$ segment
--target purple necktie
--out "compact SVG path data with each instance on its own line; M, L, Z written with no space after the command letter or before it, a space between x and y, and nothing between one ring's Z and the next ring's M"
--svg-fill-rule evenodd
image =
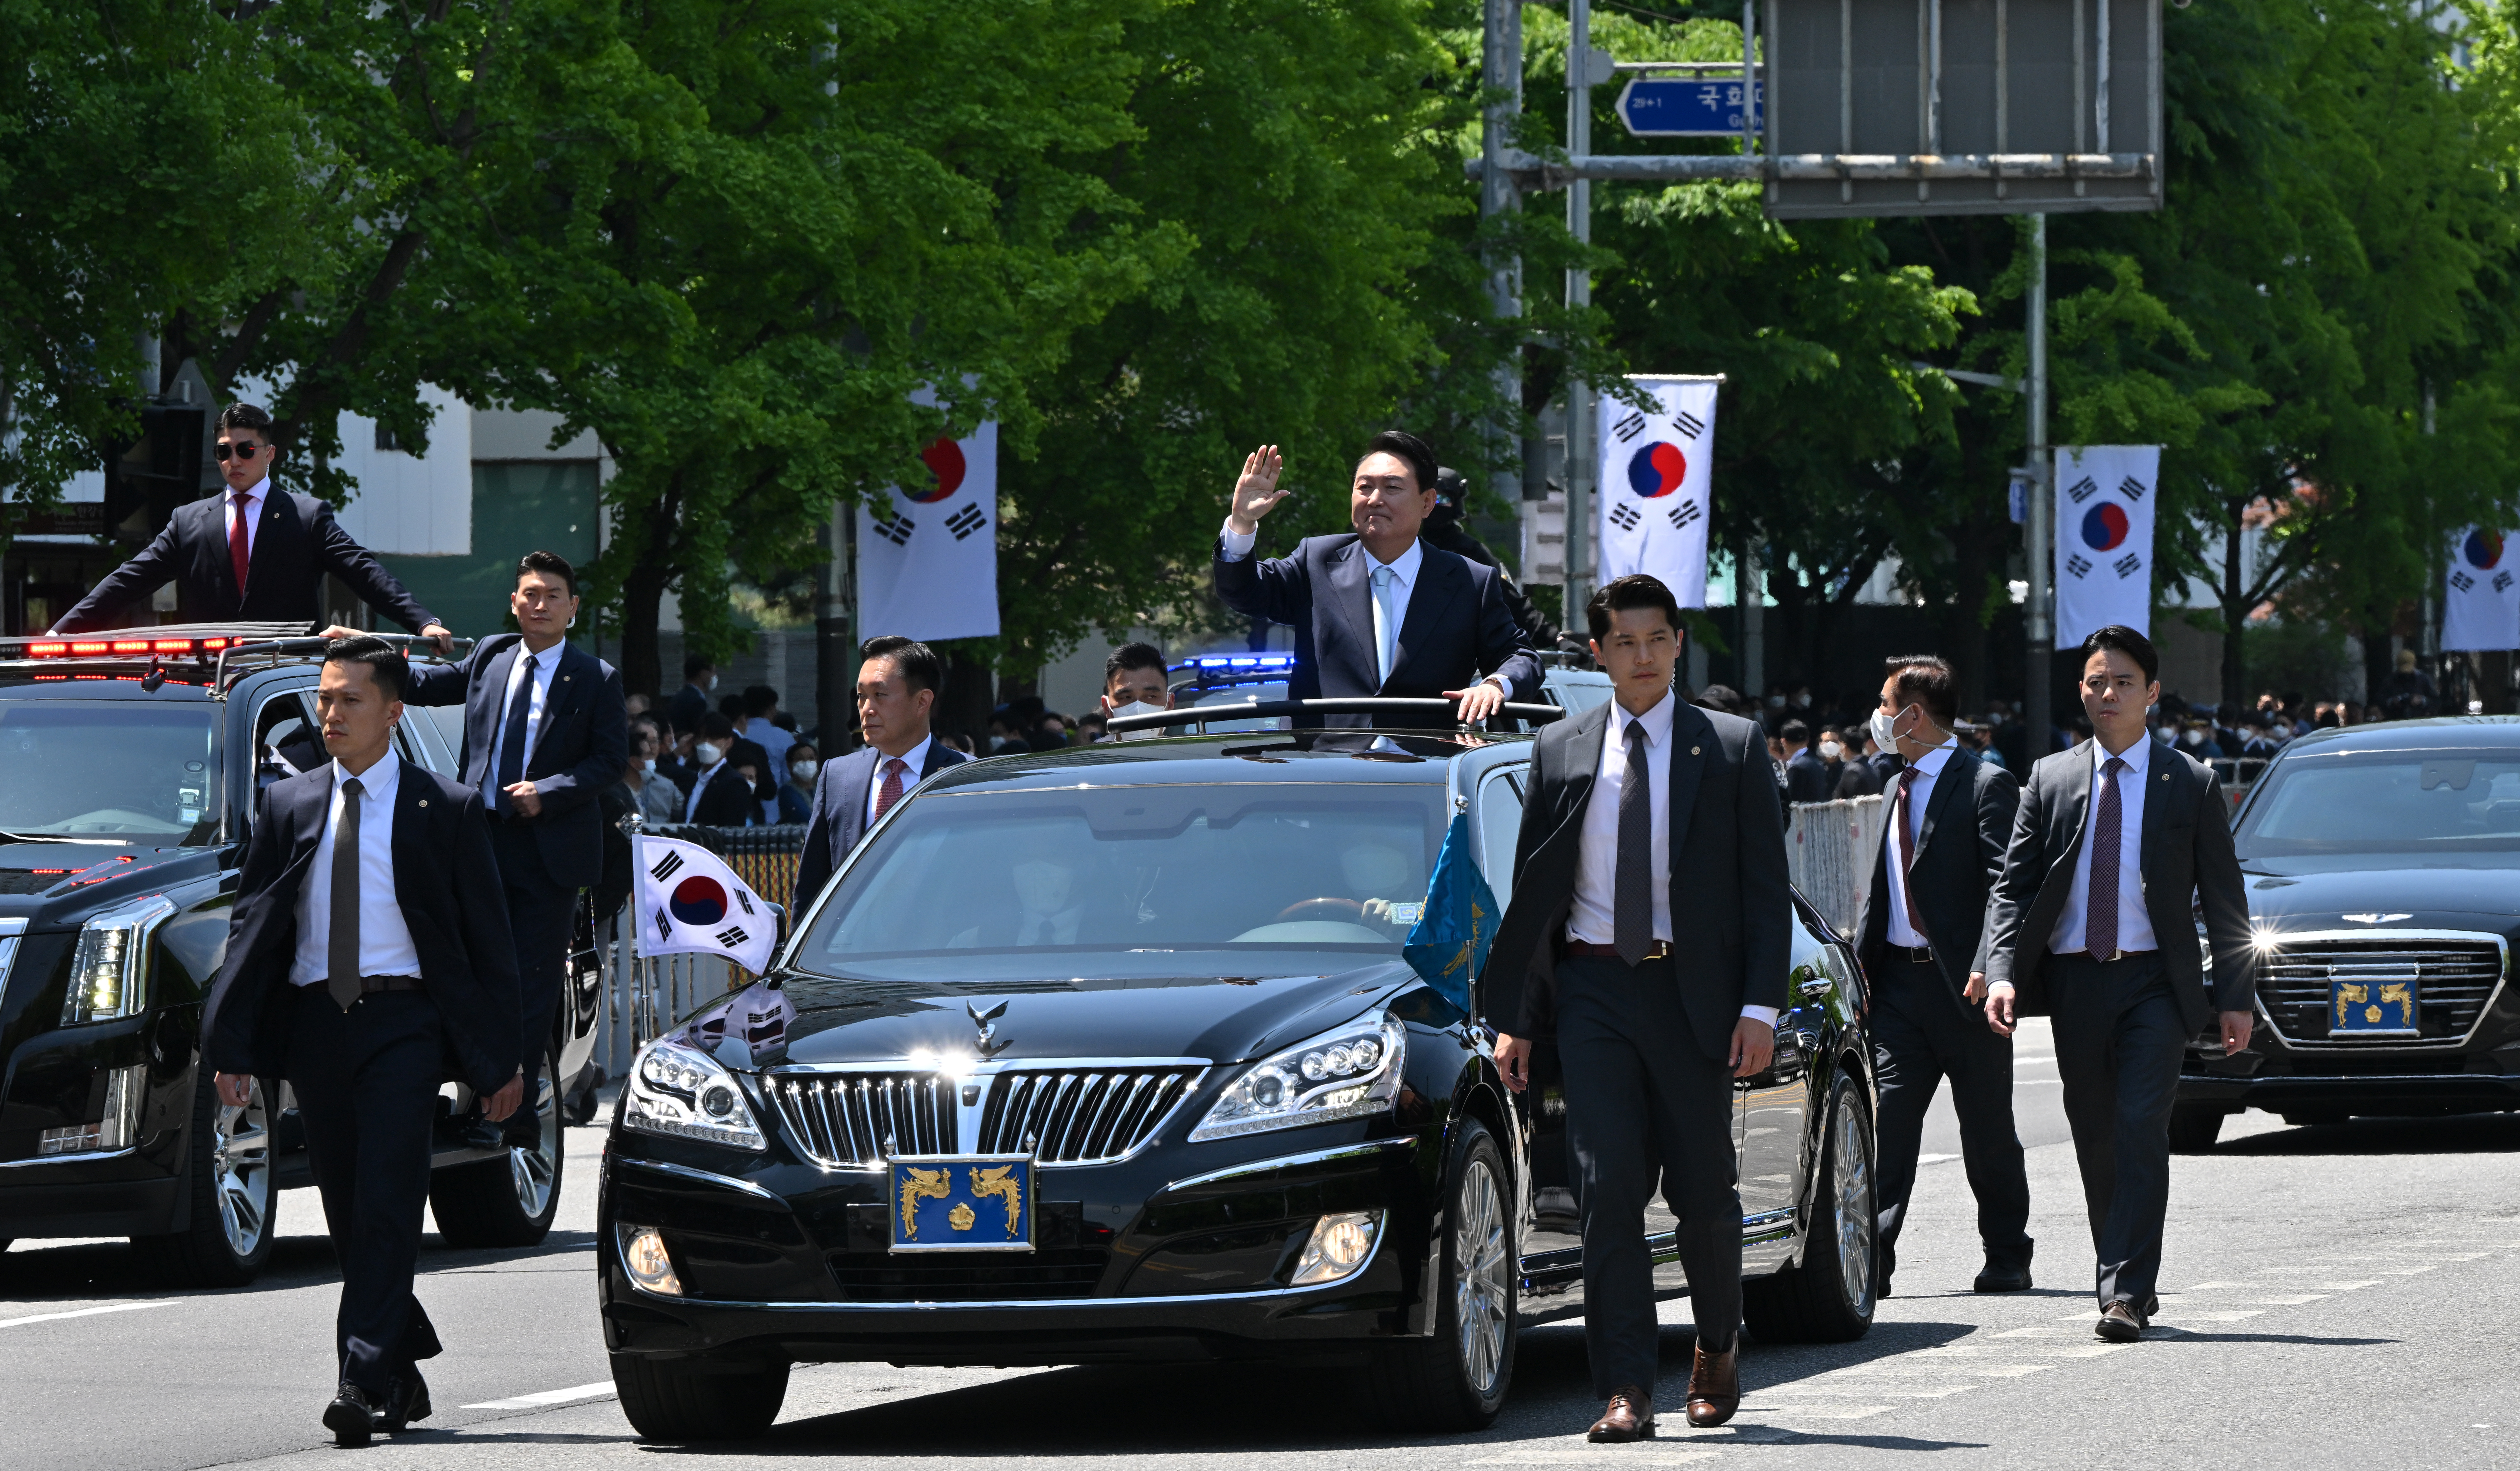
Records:
M2093 958L2107 960L2118 955L2118 935L2122 818L2118 776L2128 765L2114 755L2104 764L2092 838L2092 849L2090 884L2087 899L2087 951Z

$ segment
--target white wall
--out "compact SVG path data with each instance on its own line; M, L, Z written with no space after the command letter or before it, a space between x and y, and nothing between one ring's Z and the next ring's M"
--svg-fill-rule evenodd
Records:
M471 553L474 413L445 390L424 385L422 396L434 412L427 456L376 448L376 423L356 414L341 414L338 430L343 447L338 468L356 478L358 488L349 505L338 509L338 519L349 536L374 552L417 556L463 556Z

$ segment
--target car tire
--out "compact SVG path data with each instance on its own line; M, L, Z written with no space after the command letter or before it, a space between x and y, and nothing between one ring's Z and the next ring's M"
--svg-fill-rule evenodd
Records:
M213 1072L199 1068L181 1187L189 1192L187 1226L176 1232L132 1237L132 1244L150 1273L169 1286L214 1288L244 1286L257 1277L274 1248L279 1194L273 1176L271 1099L277 1096L276 1087L259 1078L252 1081L245 1107L231 1109L216 1098Z
M1443 1433L1482 1430L1496 1419L1510 1386L1519 1325L1515 1230L1509 1204L1511 1185L1494 1137L1480 1121L1467 1118L1458 1134L1446 1179L1439 1278L1434 1284L1434 1324L1430 1337L1386 1346L1372 1360L1368 1383L1373 1408L1394 1429Z
M2175 1102L2171 1111L2168 1130L2171 1152L2179 1154L2202 1154L2211 1152L2215 1145L2227 1111L2220 1103Z
M1748 1280L1743 1283L1744 1323L1760 1342L1847 1342L1866 1335L1874 1317L1878 1272L1873 1140L1867 1111L1852 1082L1842 1078L1831 1091L1824 1120L1818 1182L1806 1222L1800 1261L1772 1275Z
M539 1142L533 1150L511 1146L502 1157L433 1171L429 1190L430 1208L445 1245L461 1248L523 1247L537 1245L547 1236L558 1211L563 1176L565 1129L561 1098L549 1058L545 1062L545 1084L534 1103L539 1125Z
M673 1444L757 1439L777 1420L788 1381L789 1364L730 1363L703 1357L664 1359L636 1355L609 1355L611 1374L623 1413L643 1440Z

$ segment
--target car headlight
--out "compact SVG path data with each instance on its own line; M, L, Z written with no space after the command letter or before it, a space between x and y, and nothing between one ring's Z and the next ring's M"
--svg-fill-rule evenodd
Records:
M1405 1060L1405 1029L1386 1014L1361 1018L1255 1063L1225 1092L1189 1137L1194 1142L1368 1115L1392 1109Z
M176 907L163 896L152 896L97 914L83 923L76 945L69 983L60 1022L66 1026L134 1016L147 1005L150 940L158 926L176 914Z
M766 1142L742 1087L733 1074L707 1053L661 1038L643 1049L629 1074L623 1118L627 1128L668 1137L699 1140L756 1151L766 1150Z

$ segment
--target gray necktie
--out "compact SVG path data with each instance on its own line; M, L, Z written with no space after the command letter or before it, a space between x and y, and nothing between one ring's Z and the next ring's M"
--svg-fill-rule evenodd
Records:
M1399 610L1394 604L1393 591L1397 582L1396 571L1388 565L1376 565L1372 574L1372 597L1382 615L1376 632L1377 653L1377 685L1386 682L1390 675L1399 621Z
M362 996L360 973L359 834L362 783L355 778L347 778L341 782L342 812L336 832L331 874L330 916L328 940L328 990L338 1005L346 1012Z
M1646 736L1641 721L1630 720L1626 732L1627 755L1619 801L1614 906L1614 945L1622 959L1631 966L1642 962L1653 944L1650 787Z

